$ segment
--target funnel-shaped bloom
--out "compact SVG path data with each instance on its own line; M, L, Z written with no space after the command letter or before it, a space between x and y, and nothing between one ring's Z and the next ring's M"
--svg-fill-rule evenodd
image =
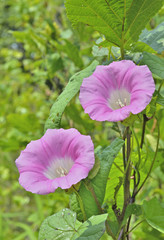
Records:
M93 120L102 121L121 121L127 118L131 114L137 114L143 110L144 110L151 100L155 87L154 81L151 72L147 66L139 66L135 65L132 61L128 60L123 60L119 62L113 62L107 66L98 66L94 72L90 77L84 79L82 85L80 89L80 101L85 111Z
M95 162L94 155L94 147L90 136L86 136L82 135L75 129L70 129L66 130L62 129L48 129L45 134L40 140L32 141L27 145L26 149L22 151L20 155L16 161L16 164L20 174L19 183L28 191L39 194L47 194L55 191L58 187L64 189L68 189L73 185L77 183L82 179L86 178L89 172L92 168Z

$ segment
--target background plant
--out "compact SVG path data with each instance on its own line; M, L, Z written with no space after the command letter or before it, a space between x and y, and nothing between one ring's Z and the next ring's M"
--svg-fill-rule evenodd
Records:
M1 1L1 56L0 60L1 76L1 94L0 98L1 106L1 128L0 132L1 160L0 170L2 175L1 194L1 239L18 239L36 239L38 230L43 219L69 205L69 200L67 194L61 192L44 196L33 195L24 191L17 182L18 174L14 162L19 153L19 150L24 148L29 141L40 138L43 134L45 122L51 125L51 118L47 121L51 105L67 84L69 78L80 70L85 69L95 58L101 64L107 64L115 60L123 58L134 60L138 64L147 64L154 76L157 91L151 103L146 110L147 117L155 117L146 123L145 145L141 151L141 159L144 163L141 167L141 180L145 178L152 161L152 155L155 151L159 124L160 129L159 152L151 176L137 198L137 204L142 205L143 200L150 200L154 195L163 203L163 143L164 139L163 130L163 91L162 82L164 77L163 68L163 15L162 1L138 1L130 6L131 1L127 1L126 7L123 1L111 1L109 6L107 1L84 1L66 1L67 16L77 27L72 28L66 16L63 1L44 1L40 0L34 1ZM120 135L116 124L110 123L101 123L93 121L84 113L75 94L81 85L79 83L65 110L60 126L64 128L76 127L82 134L90 134L96 146L107 147L112 140ZM114 217L111 207L117 193L117 206L122 207L121 181L122 175L122 166L121 153L119 153L112 166L110 173L110 180L107 184L107 189L104 201L104 209ZM153 228L155 224L148 225L152 220L153 212L133 233L133 239L162 239L161 227L157 223L159 232ZM137 162L138 140L142 133L141 129L142 119L135 121L134 131L133 158ZM134 213L134 220L136 224L143 219L138 215L140 210L129 209L130 214ZM148 202L150 210L158 205L155 199ZM60 119L55 120L55 127L59 127ZM146 212L146 208L143 203L142 211ZM62 102L65 98L65 94L61 97ZM132 10L125 12L128 7ZM145 150L149 149L147 156ZM108 239L106 235L101 238ZM63 109L59 115L63 115ZM110 5L114 11L110 10ZM110 202L105 201L110 198ZM162 222L162 217L158 218Z

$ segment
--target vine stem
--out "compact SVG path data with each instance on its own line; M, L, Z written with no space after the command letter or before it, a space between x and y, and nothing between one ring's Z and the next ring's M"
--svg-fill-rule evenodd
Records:
M125 213L127 207L130 202L131 195L130 194L130 185L131 167L131 156L130 158L131 152L131 134L130 127L127 127L126 130L126 136L127 140L126 149L127 156L126 157L126 166L124 174L124 202L122 211L120 216L119 217L119 223L121 224L122 220L123 221ZM119 235L116 236L118 236L118 240L125 239L125 226L122 226L120 225Z
M138 223L132 228L131 229L130 231L126 233L127 235L131 232L139 225L146 220L144 219Z
M142 149L143 146L145 133L146 123L148 120L148 119L144 113L143 115L143 120L142 133L141 141L140 148Z
M75 193L78 199L81 211L82 212L84 221L88 220L87 219L86 214L84 208L83 202L76 188L73 186L73 187L75 191Z
M123 209L121 215L121 220L122 222L125 212L125 211L130 199L130 179L131 167L130 160L131 144L131 135L129 127L127 127L127 163L125 173L124 190L124 204Z
M158 150L159 144L160 134L160 130L158 121L157 119L157 123L158 135L156 147L156 149L152 163L148 173L146 177L141 185L137 191L136 194L137 195L139 191L140 191L147 180L150 175L151 172L155 162Z

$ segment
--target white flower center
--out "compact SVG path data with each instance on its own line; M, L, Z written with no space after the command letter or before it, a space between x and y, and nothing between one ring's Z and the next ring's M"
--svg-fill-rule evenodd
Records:
M44 174L47 178L52 179L66 176L68 174L74 163L74 162L71 158L67 157L68 158L58 159L54 159L52 162L45 171Z
M115 110L121 108L130 104L130 100L131 96L129 92L124 88L120 89L119 89L112 91L108 100L109 107L113 110Z

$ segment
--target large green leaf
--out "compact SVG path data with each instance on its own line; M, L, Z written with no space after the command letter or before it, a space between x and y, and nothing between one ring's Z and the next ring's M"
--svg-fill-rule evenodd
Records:
M154 198L149 201L144 201L143 206L144 215L148 224L149 224L154 228L163 233L164 233L164 208L157 199L158 198Z
M98 64L98 61L94 61L90 66L80 72L76 73L69 81L65 89L57 99L53 105L50 112L50 115L45 124L45 130L53 128L59 128L60 126L61 118L64 111L67 105L71 100L77 93L79 90L81 85L84 78L90 76L93 72Z
M88 25L93 27L96 30L105 35L106 38L111 42L119 46L121 45L121 38L122 26L124 15L124 14L130 6L132 0L127 0L125 5L125 0L95 0L66 0L65 3L67 14L67 15L74 25L78 23L79 22L84 23Z
M163 4L163 0L133 0L131 6L128 11L126 17L125 31L124 36L126 41L126 45L128 45L132 42L137 41L139 36L141 32L145 27L149 20L159 11Z
M81 185L79 191L79 195L80 195L83 202L87 218L91 217L89 216L100 214L100 211L92 194L91 193L90 189L92 188L100 205L101 206L103 202L105 194L106 186L108 178L109 173L114 160L124 143L125 142L121 139L117 138L111 144L111 145L106 148L98 153L98 156L100 160L100 168L97 174L93 179L85 181L85 185L83 182ZM77 200L74 195L71 204L72 210L78 212L78 219L82 220L82 216L80 212L79 207L77 203Z
M146 51L143 55L142 64L146 64L148 66L152 73L163 79L164 79L164 59L150 53L146 53Z
M158 11L162 6L163 0L116 0L69 0L65 0L65 4L68 17L72 22L75 25L80 22L92 26L96 30L105 35L106 39L115 45L120 46L124 45L128 47L132 42L137 41L141 32L145 27L148 22Z
M39 234L39 240L55 240L53 239L60 240L69 240L67 239L76 240L88 240L86 239L94 240L98 240L102 236L105 231L105 221L107 217L107 214L103 214L98 216L93 216L85 222L83 223L79 222L76 218L76 213L75 213L68 209L63 209L63 210L45 219L41 226Z

